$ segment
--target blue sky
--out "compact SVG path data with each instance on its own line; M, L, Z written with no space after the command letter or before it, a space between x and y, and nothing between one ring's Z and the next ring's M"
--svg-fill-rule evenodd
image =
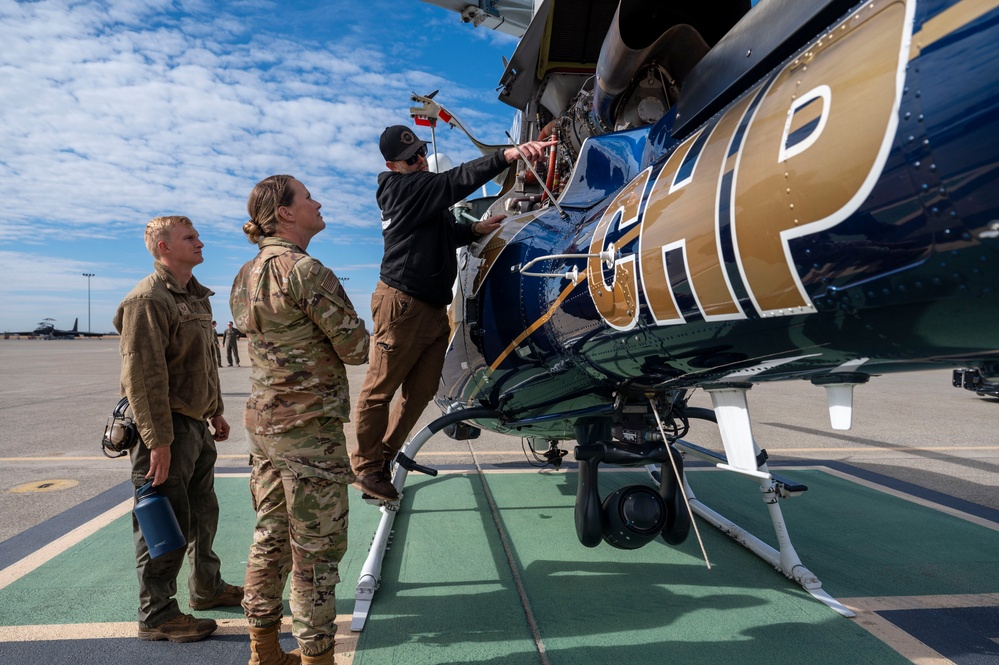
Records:
M199 280L217 293L212 304L221 329L230 318L228 296L234 274L256 251L241 232L249 192L257 181L276 172L299 177L321 204L328 228L311 242L309 252L345 279L344 285L362 317L370 324L369 298L377 280L382 247L378 212L374 200L377 173L385 169L376 145L381 130L389 124L409 124L409 93L442 90L437 98L485 143L503 143L514 111L496 100L495 86L502 72L501 56L511 56L517 43L511 36L461 24L457 14L414 0L208 2L200 0L33 1L0 0L0 174L4 203L0 218L0 330L31 331L42 318L54 317L58 328L69 328L78 317L81 330L88 330L88 280L82 273L91 273L90 329L106 333L119 301L153 266L142 240L146 221L160 214L183 214L192 218L205 244L205 262L194 271ZM457 130L438 131L439 150L457 163L479 155Z

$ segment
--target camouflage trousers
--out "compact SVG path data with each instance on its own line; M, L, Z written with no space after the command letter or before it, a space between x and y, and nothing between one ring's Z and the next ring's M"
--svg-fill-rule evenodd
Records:
M339 582L339 563L347 548L348 502L347 487L353 480L341 421L332 417L308 420L305 425L277 435L259 435L247 430L251 456L250 491L257 519L246 572L243 607L249 624L260 628L281 620L283 593L287 578L291 575L290 606L293 619L293 633L305 655L319 655L333 647L336 629L335 585Z

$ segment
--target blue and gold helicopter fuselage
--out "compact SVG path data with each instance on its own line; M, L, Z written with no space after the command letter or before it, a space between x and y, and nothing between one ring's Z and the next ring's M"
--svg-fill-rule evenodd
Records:
M463 252L457 294L451 311L454 332L437 401L440 406L483 404L501 411L507 419L498 429L539 437L570 438L575 417L608 409L620 393L661 394L710 384L795 379L860 381L873 374L950 366L975 366L999 374L999 67L999 3L994 0L877 0L857 5L787 56L772 48L777 64L750 81L745 44L754 44L752 26L718 44L685 82L681 100L654 125L588 138L555 206L509 218L499 231ZM726 87L717 87L718 71L733 72ZM698 71L711 72L711 85L699 85ZM724 95L724 105L702 117Z

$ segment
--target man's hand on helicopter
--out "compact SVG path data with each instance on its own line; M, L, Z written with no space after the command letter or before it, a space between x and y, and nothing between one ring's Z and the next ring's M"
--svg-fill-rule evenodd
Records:
M544 150L549 147L557 143L557 139L550 139L546 141L530 141L520 145L516 148L508 148L503 152L507 162L511 164L517 161L522 156L532 162L536 162L544 156Z
M502 220L506 218L506 214L499 214L488 217L484 220L481 220L472 224L472 231L481 236L487 235L497 229L501 224Z

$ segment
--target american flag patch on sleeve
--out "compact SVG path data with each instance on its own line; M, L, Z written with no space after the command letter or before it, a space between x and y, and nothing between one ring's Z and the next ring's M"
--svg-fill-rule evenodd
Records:
M332 271L327 271L327 272L322 283L322 288L331 293L339 295L342 287Z

